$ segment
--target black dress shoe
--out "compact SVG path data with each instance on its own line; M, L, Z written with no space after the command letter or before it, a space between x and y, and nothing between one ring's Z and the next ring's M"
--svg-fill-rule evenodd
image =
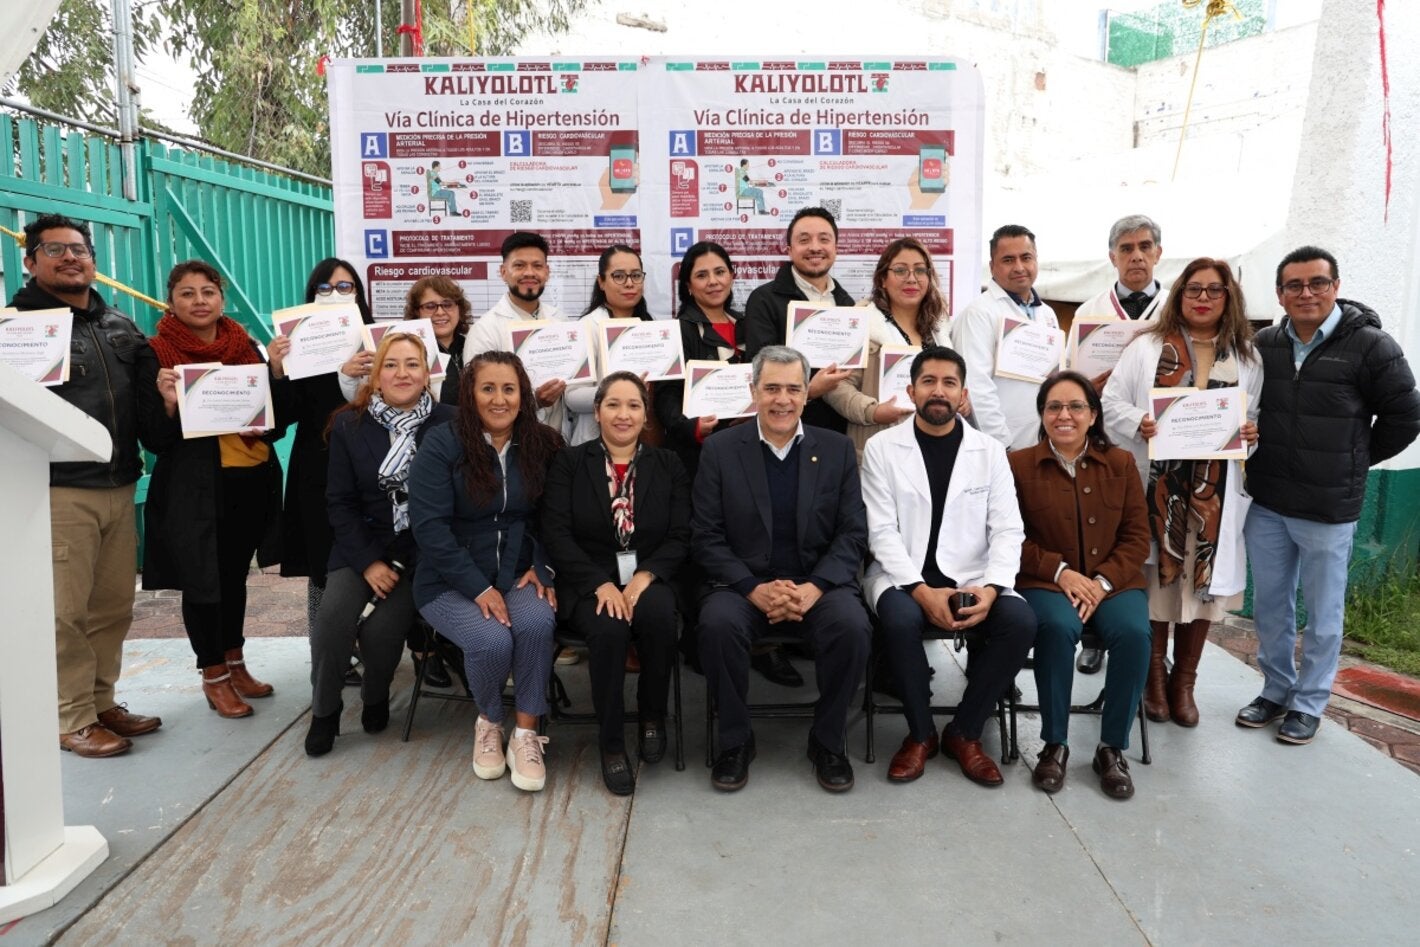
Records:
M339 722L343 708L327 716L319 716L312 714L310 726L305 742L305 750L308 756L315 757L329 753L333 747L336 737L339 733Z
M1287 715L1286 707L1260 696L1239 711L1235 718L1236 726L1251 728L1261 728Z
M1100 672L1104 659L1104 650L1095 648L1082 648L1077 660L1076 666L1078 671L1085 674L1094 674Z
M601 769L604 783L610 792L619 796L631 795L634 790L635 781L628 758L624 752L613 752L601 751Z
M452 680L448 671L440 657L435 652L429 652L422 657L417 654L411 653L416 679L420 676L422 666L423 680L423 685L440 689L452 687Z
M389 700L377 703L365 703L362 708L361 720L363 729L370 734L379 733L386 729L389 719Z
M827 791L836 793L850 790L854 784L854 777L851 763L845 754L829 750L810 735L808 746L808 757L812 762L819 785Z
M660 762L663 758L666 750L666 731L664 718L641 720L638 727L638 754L641 760L652 764Z
M755 745L752 733L749 740L738 746L722 751L716 759L712 771L712 785L717 789L723 791L735 791L743 788L748 779L749 765L755 757Z
M1320 721L1319 717L1293 710L1288 710L1276 738L1280 742L1295 745L1303 745L1311 742L1318 730Z
M804 679L794 667L779 646L760 654L751 655L751 666L772 683L782 686L795 688L804 686Z

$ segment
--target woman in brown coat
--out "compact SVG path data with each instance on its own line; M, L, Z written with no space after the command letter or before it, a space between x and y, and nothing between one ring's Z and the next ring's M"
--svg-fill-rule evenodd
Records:
M1134 460L1128 452L1112 446L1105 432L1099 397L1086 377L1069 371L1054 373L1042 385L1036 400L1042 428L1038 445L1009 453L1026 533L1016 588L1035 610L1038 620L1034 669L1042 717L1042 737L1046 742L1032 776L1036 785L1050 794L1062 788L1069 754L1067 739L1075 649L1087 624L1102 637L1110 658L1106 674L1100 743L1092 764L1107 795L1123 799L1133 796L1133 786L1123 754L1147 674L1151 638L1143 565L1150 549L1148 514Z

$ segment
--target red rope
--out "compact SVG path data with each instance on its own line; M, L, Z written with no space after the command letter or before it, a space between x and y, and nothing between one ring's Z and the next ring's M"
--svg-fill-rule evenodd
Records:
M1383 99L1382 131L1386 154L1384 220L1388 223L1388 212L1392 186L1393 161L1389 95L1390 91L1388 76L1384 15L1385 0L1377 0L1377 7L1380 65Z
M414 24L400 24L397 29L397 34L411 36L412 51L414 56L423 56L422 11L422 0L415 0Z

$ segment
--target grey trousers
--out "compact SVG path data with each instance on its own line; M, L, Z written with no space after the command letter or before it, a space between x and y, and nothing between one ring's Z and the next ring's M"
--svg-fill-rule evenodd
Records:
M329 573L317 617L310 636L313 693L312 714L325 717L341 710L344 680L357 637L364 669L361 690L362 701L366 704L382 703L389 699L389 687L403 653L406 634L415 614L411 579L404 577L357 631L355 622L373 593L361 574L346 566Z

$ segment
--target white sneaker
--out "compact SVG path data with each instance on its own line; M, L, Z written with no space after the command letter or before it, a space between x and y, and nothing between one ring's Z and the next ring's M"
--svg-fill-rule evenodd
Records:
M515 733L509 740L507 750L507 763L511 770L511 780L516 787L525 791L540 791L544 786L546 777L543 756L543 748L549 741L548 737L539 735L535 732L529 732L526 736L520 737Z
M506 770L502 741L503 733L501 724L494 723L479 714L475 728L475 746L473 758L473 767L476 777L485 780L494 780L500 778Z

